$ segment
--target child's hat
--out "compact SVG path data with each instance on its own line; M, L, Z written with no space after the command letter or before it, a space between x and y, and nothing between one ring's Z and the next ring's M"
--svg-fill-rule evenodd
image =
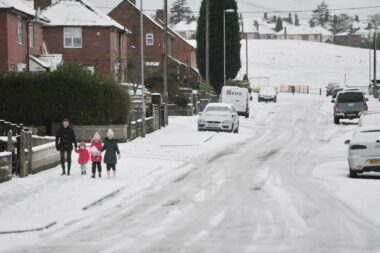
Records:
M107 133L107 137L109 138L113 138L114 137L114 133L112 129L108 129Z
M97 131L94 135L94 138L92 139L97 140L101 140L101 137L99 133Z

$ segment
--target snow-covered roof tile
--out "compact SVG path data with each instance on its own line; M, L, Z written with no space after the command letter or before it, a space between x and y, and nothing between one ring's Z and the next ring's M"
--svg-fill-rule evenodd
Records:
M20 12L24 13L31 16L35 16L36 12L35 11L32 7L22 0L0 0L0 9L13 9Z
M115 27L121 30L125 30L124 26L123 26L114 20L106 14L94 6L86 0L61 0L56 3L50 6L41 13L51 20L48 26L94 26Z

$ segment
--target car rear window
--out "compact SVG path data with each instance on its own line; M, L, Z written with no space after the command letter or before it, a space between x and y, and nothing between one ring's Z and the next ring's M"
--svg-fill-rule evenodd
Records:
M349 93L341 93L338 98L338 103L349 103L360 102L364 102L364 98L363 94L356 92L353 92Z
M215 107L215 106L213 107L211 106L206 108L206 112L210 112L214 111L219 112L224 112L229 110L229 108L227 107Z

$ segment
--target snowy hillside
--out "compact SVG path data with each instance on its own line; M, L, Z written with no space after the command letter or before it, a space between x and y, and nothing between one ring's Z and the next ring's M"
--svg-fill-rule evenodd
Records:
M322 0L268 0L264 1L258 0L237 0L239 9L241 11L257 12L266 11L273 11L277 10L281 11L298 10L307 10L314 9ZM327 0L329 6L334 9L339 8L373 6L379 5L377 0ZM163 1L151 0L145 0L144 4L153 10L158 8L162 8L163 4ZM199 11L201 0L192 0L187 2L191 9L196 13ZM359 11L355 10L354 13L359 14L363 16L377 12L380 12L380 10L372 9L364 9L366 10ZM169 0L170 7L174 0ZM307 16L311 13L306 13Z
M309 85L313 87L324 87L330 82L344 83L344 75L347 74L347 85L367 86L369 82L369 50L363 49L346 47L328 44L300 41L278 40L251 40L249 43L249 77L269 77L271 84L276 86L283 85ZM239 76L239 80L245 74L245 43L243 40L241 53L243 67Z

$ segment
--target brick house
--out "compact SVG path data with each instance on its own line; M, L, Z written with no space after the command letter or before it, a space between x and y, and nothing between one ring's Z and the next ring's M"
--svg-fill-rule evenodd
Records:
M333 40L334 44L346 46L355 47L360 47L362 42L362 36L359 34L355 34L354 32L350 31L344 31L346 32L342 32L335 35Z
M29 64L30 57L39 57L43 52L43 39L42 24L48 20L42 16L36 17L36 11L22 0L0 0L0 73L3 73L17 71L25 71L29 70Z
M39 8L43 9L41 13L51 21L43 26L44 34L44 39L47 49L51 53L63 55L63 61L67 63L77 63L87 66L90 71L95 72L114 75L120 81L124 81L127 73L126 72L128 45L128 37L129 31L123 26L87 2L80 0L61 0L53 2L46 0L35 0L35 8Z
M191 44L183 37L172 28L168 27L168 32L174 36L174 40L171 41L172 45L172 52L171 57L181 62L182 67L185 69L183 74L184 78L195 81L199 80L200 76L199 72L197 68L196 57L196 48ZM163 19L164 19L164 10L157 10L156 15L156 22L160 24L160 25L164 25Z
M135 0L110 0L106 2L103 0L90 0L94 5L131 31L133 32L129 38L129 54L140 55L141 47L140 15L140 11L135 4ZM163 41L164 27L158 23L148 15L144 14L144 52L147 65L154 66L158 66L162 62L163 50ZM170 38L169 43L169 56L172 52L171 40L175 39L173 35L169 34Z
M90 0L94 5L106 13L115 20L133 32L129 39L129 52L138 56L140 56L141 46L140 15L140 10L135 4L135 0L110 0L106 2L103 0ZM190 44L176 32L169 28L168 33L169 40L168 45L169 49L168 53L169 57L169 70L177 73L179 79L198 79L199 74L196 67L195 48ZM158 68L162 68L163 56L164 51L163 47L164 25L160 18L153 19L144 13L144 50L146 65L150 67ZM157 13L162 16L162 10Z

